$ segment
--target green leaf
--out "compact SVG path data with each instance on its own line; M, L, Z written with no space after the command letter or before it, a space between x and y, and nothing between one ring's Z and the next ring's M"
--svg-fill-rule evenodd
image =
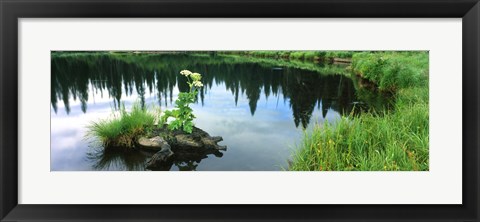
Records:
M188 122L183 126L183 130L188 133L192 133L193 129L193 124L192 122Z

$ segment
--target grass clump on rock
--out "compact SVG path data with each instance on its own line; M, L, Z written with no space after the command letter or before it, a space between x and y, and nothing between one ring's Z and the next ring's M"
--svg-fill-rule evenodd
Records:
M114 113L113 118L106 119L91 123L88 127L86 138L92 138L106 148L112 147L123 148L134 148L138 139L142 136L153 136L152 133L158 133L170 117L174 119L166 125L169 131L181 130L187 134L191 134L194 126L193 121L195 117L192 109L188 106L195 101L199 88L203 87L201 80L201 74L192 72L188 70L183 70L179 73L187 78L187 82L190 88L189 92L179 92L179 98L175 101L176 109L172 110L166 110L161 118L158 119L158 126L156 125L157 117L160 117L160 113L154 112L150 112L138 103L134 103L129 113L123 104L118 113Z
M136 138L147 133L148 129L154 126L156 118L156 114L141 107L138 103L134 103L129 113L123 104L119 112L120 113L114 113L113 118L101 120L97 122L93 122L87 127L88 129L86 136L89 138L93 138L106 148L109 147L114 147L133 148L135 145Z

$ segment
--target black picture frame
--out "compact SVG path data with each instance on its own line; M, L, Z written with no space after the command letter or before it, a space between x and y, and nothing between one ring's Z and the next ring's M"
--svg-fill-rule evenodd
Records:
M479 26L480 6L477 0L279 0L120 0L116 1L98 0L0 0L1 30L0 45L1 49L0 100L0 215L1 221L191 221L343 221L479 221L479 139L479 77ZM256 17L260 18L295 17L361 17L384 18L400 17L413 18L436 18L451 17L462 18L463 70L462 78L463 128L463 169L462 174L463 204L459 205L30 205L18 204L18 129L18 72L18 18L73 18L75 17L99 18L142 17L212 17L216 18L235 17Z

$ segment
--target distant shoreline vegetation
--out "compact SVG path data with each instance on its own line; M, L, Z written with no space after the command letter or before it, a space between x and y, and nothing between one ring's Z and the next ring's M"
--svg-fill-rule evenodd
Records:
M350 59L355 52L355 51L313 51L308 50L302 51L284 51L278 50L280 51L93 51L52 51L52 56L76 56L97 54L100 55L108 54L127 55L147 55L170 54L204 54L213 55L217 54L222 55L238 55L255 57L264 58L285 59L296 60L305 60L334 61L335 58L339 59Z
M126 55L144 56L148 57L171 53L180 55L187 54L200 58L206 56L211 57L222 56L226 59L221 62L258 61L271 66L299 68L315 72L320 70L328 75L337 76L342 76L352 79L357 90L357 96L364 96L372 100L377 100L378 95L391 97L390 108L377 108L370 106L370 112L353 113L354 107L334 123L325 122L317 125L310 131L305 131L303 138L298 144L298 149L292 153L292 160L288 170L299 171L429 171L429 92L428 88L429 76L429 53L425 51L198 51L192 52L172 51L86 52L65 52L57 51L52 53L52 58L59 58L71 56L94 55L108 55L118 57L123 61L128 62ZM148 130L141 127L147 124L153 125L154 115L143 115L142 109L134 106L131 115L124 111L120 118L128 119L135 114L142 114L142 121L130 121L133 128L125 130L137 137ZM333 68L314 65L316 63L338 63L343 65ZM108 140L104 143L122 144L118 142ZM121 135L115 134L115 138L125 138ZM56 111L55 102L52 97L52 103ZM116 122L112 121L110 126L115 126ZM298 120L303 123L305 128L305 120ZM193 97L187 101L193 102ZM251 105L253 116L254 109ZM115 132L119 130L110 130Z

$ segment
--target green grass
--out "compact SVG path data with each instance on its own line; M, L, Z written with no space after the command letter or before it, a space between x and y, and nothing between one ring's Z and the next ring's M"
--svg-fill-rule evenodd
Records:
M359 117L347 116L334 123L326 123L322 126L315 126L313 132L305 133L299 152L295 156L290 170L314 170L337 171L350 170L371 171L394 170L428 170L429 145L428 103L423 102L417 103L414 99L408 98L399 103L395 112L378 115L370 113L363 114ZM421 89L408 89L405 94L416 93L426 93Z
M387 53L360 53L362 56L353 56L354 71L361 67L364 77L370 76L372 81L381 87L392 87L395 91L394 109L381 111L380 115L374 112L364 113L358 116L346 116L333 123L326 122L322 125L316 125L311 132L306 132L297 150L294 154L292 163L289 170L306 171L386 171L394 170L407 171L422 171L429 170L429 128L428 53L423 52L409 53ZM378 59L384 60L381 66L377 63Z
M101 120L97 122L92 122L87 128L86 138L92 138L106 148L114 147L133 148L137 137L146 133L149 128L153 127L157 115L154 113L142 108L137 102L132 107L131 111L127 112L124 106L120 109L119 114L113 115L113 118Z
M428 52L362 52L353 54L352 68L355 73L377 84L379 89L383 91L396 91L397 89L415 86L425 86L428 81Z
M349 51L326 51L325 53L325 57L330 58L352 58L353 54L357 52Z

